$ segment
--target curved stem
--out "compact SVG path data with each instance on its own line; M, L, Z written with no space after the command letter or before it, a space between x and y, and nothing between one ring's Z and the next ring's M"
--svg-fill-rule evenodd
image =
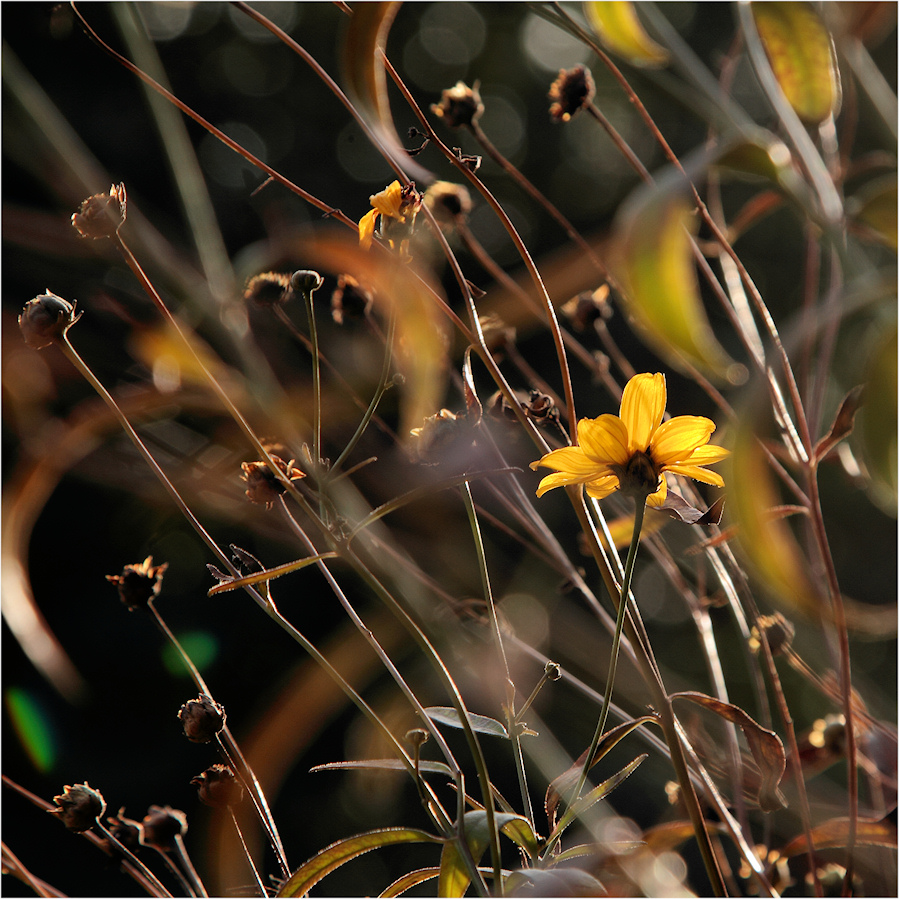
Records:
M628 551L618 605L615 630L613 638L607 682L600 717L572 798L572 803L577 800L583 788L596 751L603 734L607 719L616 675L620 641L623 627L632 577L641 533L645 510L645 499L639 497L636 501L632 541Z

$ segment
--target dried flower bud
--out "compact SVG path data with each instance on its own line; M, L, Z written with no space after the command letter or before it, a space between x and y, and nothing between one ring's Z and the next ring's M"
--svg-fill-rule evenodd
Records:
M427 417L422 427L414 428L409 433L418 440L415 448L417 460L428 464L436 464L449 460L455 453L471 446L475 437L475 432L465 413L454 413L447 409L441 409L437 414Z
M75 314L75 302L70 302L48 291L44 294L36 297L28 301L18 319L19 326L26 344L33 349L41 349L52 344L54 340L62 338L70 327L79 319L82 313Z
M569 70L560 70L558 78L552 83L548 96L553 102L550 108L550 115L555 122L566 122L583 107L590 103L595 95L595 85L590 71L581 64Z
M185 734L191 742L200 743L209 743L225 727L226 715L223 707L206 694L201 693L196 700L190 700L182 705L178 713L178 717L182 722Z
M112 834L120 843L133 852L137 850L144 841L142 823L124 816L125 810L123 806L116 815L107 818L108 828Z
M291 277L285 274L273 272L266 272L254 276L248 280L243 296L245 301L251 301L262 307L271 307L283 304L290 298Z
M424 202L442 228L448 230L456 226L459 220L465 220L472 210L472 202L470 194L466 187L446 181L434 181L424 193Z
M347 318L361 319L368 315L373 303L373 293L368 289L362 286L353 276L341 273L338 277L338 285L332 294L331 300L332 318L338 325L342 325Z
M562 670L560 664L553 661L547 661L545 668L545 673L548 679L552 681L558 681L562 676Z
M310 294L322 286L324 279L319 273L311 270L300 270L293 273L290 279L290 287L295 291L304 294Z
M152 566L152 556L148 556L142 563L135 565L126 565L120 575L107 575L105 579L117 585L120 598L130 612L144 607L159 594L163 575L168 566L168 562L157 566Z
M559 411L553 398L536 390L530 390L527 402L524 407L526 415L539 426L557 425L559 420Z
M611 314L611 308L608 303L609 287L604 284L593 291L583 291L572 298L561 307L561 311L570 321L575 331L580 333L592 327L597 320L608 318Z
M264 461L240 463L244 473L241 477L247 484L246 495L251 502L264 505L270 509L275 501L285 492L286 488ZM271 459L280 470L291 480L297 480L306 477L304 473L298 469L294 468L294 460L285 463L278 455L270 455Z
M168 851L176 847L178 837L183 837L188 828L186 813L168 806L163 807L152 805L143 819L142 824L144 835L144 843L162 851Z
M432 112L443 119L450 128L471 127L483 113L484 107L479 94L479 82L475 82L472 88L459 80L453 88L443 90L440 103L431 105Z
M405 735L405 739L417 749L429 740L430 736L429 732L422 728L412 728Z
M240 803L243 798L243 788L230 767L222 764L215 764L194 778L189 783L197 785L200 801L209 806L216 808L226 808Z
M752 628L749 643L752 652L757 652L761 646L760 631L765 633L772 655L776 656L789 650L795 635L795 626L779 612L772 615L760 616Z
M512 405L501 391L496 391L488 400L486 405L487 413L493 420L508 422L517 422L518 420L516 413ZM515 390L515 395L521 405L526 406L528 399L528 394L521 390Z
M65 793L52 797L56 807L48 810L48 813L57 815L68 830L78 833L84 832L91 829L98 819L106 811L106 803L102 795L86 783L63 787Z
M127 197L124 183L110 185L109 192L94 195L81 202L80 211L72 215L71 222L81 237L97 239L113 237L125 221L127 212Z

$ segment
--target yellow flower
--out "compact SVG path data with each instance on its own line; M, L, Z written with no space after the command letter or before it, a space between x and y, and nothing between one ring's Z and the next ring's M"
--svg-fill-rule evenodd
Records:
M729 454L727 449L707 443L716 426L711 420L698 416L678 416L662 423L666 402L665 375L644 373L634 376L624 388L619 416L606 414L594 419L581 419L577 426L578 445L554 450L530 465L533 470L540 466L554 469L554 473L543 478L536 491L539 497L554 488L572 484L584 484L588 495L599 500L619 489L625 494L646 500L647 506L660 507L667 497L666 472L685 476L720 487L724 485L720 475L703 467L722 460Z
M359 236L360 244L365 250L370 247L373 239L378 217L382 216L381 234L389 238L388 229L395 229L403 233L400 242L401 252L406 249L414 221L421 204L421 196L417 193L413 183L403 188L396 179L384 190L370 197L370 202L373 208L359 221ZM394 240L390 238L390 246L394 247Z

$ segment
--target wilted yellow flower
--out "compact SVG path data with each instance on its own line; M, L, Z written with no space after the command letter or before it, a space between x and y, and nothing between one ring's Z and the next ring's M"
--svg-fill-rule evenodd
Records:
M711 420L698 416L678 416L662 423L667 397L664 375L645 373L634 376L624 388L619 416L606 414L594 419L581 419L577 426L578 445L554 450L530 465L532 469L542 466L556 470L541 481L537 490L538 497L557 487L584 483L588 496L601 499L620 489L624 493L646 501L647 506L659 507L664 504L667 494L666 471L721 487L724 479L703 466L723 460L728 454L729 450L707 443L716 426Z
M370 202L373 208L363 216L359 223L359 236L360 244L365 250L371 246L378 218L381 217L381 235L388 239L391 247L399 244L401 252L405 253L415 220L422 201L413 184L403 187L396 179L384 190L370 197Z

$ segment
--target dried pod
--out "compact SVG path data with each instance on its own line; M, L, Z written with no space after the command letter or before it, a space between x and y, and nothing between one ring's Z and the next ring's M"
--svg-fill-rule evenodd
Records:
M108 828L117 841L133 852L137 851L144 841L142 824L136 820L125 817L125 810L123 806L115 816L107 817Z
M604 284L592 291L584 291L576 295L561 307L561 311L568 319L576 332L580 333L592 327L597 320L609 318L612 311L608 302L609 286Z
M183 811L166 806L160 806L152 805L143 819L142 824L145 844L166 852L176 848L178 837L183 837L188 828L187 817Z
M201 693L196 700L190 700L182 705L178 713L178 717L182 722L185 734L191 742L200 743L209 743L224 728L226 720L226 714L223 707L206 694Z
M81 237L97 239L114 237L125 220L127 213L127 197L124 183L110 185L109 192L94 195L82 201L79 211L72 215L71 222Z
M28 301L18 319L19 326L26 344L33 349L41 349L52 344L56 340L62 338L70 327L80 318L81 313L75 314L75 302L70 302L48 291L44 294L36 297Z
M413 728L406 732L405 737L406 741L413 745L417 749L429 740L430 736L429 732L422 728Z
M290 288L299 293L306 294L310 294L321 287L324 279L319 273L311 270L297 270L291 276L289 282Z
M198 793L200 801L209 806L216 808L226 808L240 803L243 798L243 788L230 767L222 764L215 764L192 779L190 783L198 786Z
M364 287L352 276L348 274L340 274L338 278L337 287L332 294L331 303L332 317L336 324L342 325L346 319L362 319L369 314L374 298L372 291Z
M432 112L443 119L450 128L471 127L483 113L484 107L479 92L479 82L475 82L472 88L460 80L454 87L442 91L440 104L431 104Z
M785 653L790 649L795 633L795 626L779 612L772 615L760 616L751 631L749 645L753 652L757 652L761 646L760 632L764 632L773 656Z
M433 215L440 226L445 230L450 230L461 220L465 220L471 212L472 202L470 194L465 186L443 181L434 181L424 193L424 202Z
M290 296L291 277L284 273L266 272L254 276L248 280L243 295L244 301L251 301L262 307L272 307L286 303Z
M590 103L595 95L595 85L590 71L582 65L578 65L569 70L561 69L559 75L551 86L548 96L553 101L550 107L550 117L557 122L566 122L583 107Z
M107 575L105 579L117 585L120 598L130 612L144 607L160 593L162 577L168 566L168 562L156 566L152 565L152 556L148 556L142 563L134 565L126 565L120 575Z
M98 819L106 811L106 803L102 795L86 783L64 786L64 793L53 797L55 808L48 809L48 813L57 815L68 830L78 833L84 832L91 829Z
M454 413L447 409L442 409L437 413L426 418L423 426L411 430L411 435L416 438L415 453L418 461L428 464L436 464L447 461L459 452L471 446L475 438L475 430L465 413Z
M264 505L270 509L275 501L285 492L286 488L264 461L242 462L241 467L244 473L241 477L247 483L246 496L251 502ZM280 470L291 480L297 480L305 477L305 473L294 467L294 459L287 463L277 455L271 455L271 459Z

